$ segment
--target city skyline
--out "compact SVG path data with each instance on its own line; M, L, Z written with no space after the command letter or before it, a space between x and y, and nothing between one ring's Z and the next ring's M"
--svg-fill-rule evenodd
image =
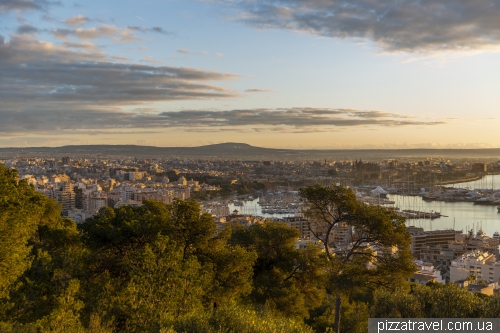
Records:
M225 142L243 142L256 146L275 148L475 148L500 147L500 138L495 134L500 123L500 61L500 30L497 20L500 10L500 1L439 1L424 6L418 1L314 1L308 0L268 1L126 1L122 2L94 1L66 3L44 0L0 0L0 120L0 147L59 146L70 144L131 144L163 146L196 146Z

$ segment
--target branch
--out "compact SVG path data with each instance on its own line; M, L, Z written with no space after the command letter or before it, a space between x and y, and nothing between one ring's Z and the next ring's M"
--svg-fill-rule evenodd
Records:
M290 279L290 278L294 277L294 275L298 270L301 266L302 265L297 265L288 277L286 277L283 281L283 283Z

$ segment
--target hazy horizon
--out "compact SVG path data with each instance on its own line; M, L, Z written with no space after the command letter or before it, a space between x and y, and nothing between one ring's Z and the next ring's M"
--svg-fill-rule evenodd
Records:
M414 150L491 150L500 149L500 147L484 147L480 148L456 147L448 148L450 147L422 147L390 148L339 148L335 147L333 148L321 147L311 148L297 147L293 148L266 146L258 146L243 142L217 142L217 143L178 145L166 146L141 144L119 144L121 143L113 144L102 143L84 144L76 144L60 145L44 146L0 147L0 149L17 149L56 148L83 146L97 147L102 146L124 147L129 146L140 147L163 148L196 148L212 146L237 144L238 145L247 145L253 148L292 150L354 150L352 151L359 150Z
M331 2L305 0L195 1L128 1L119 3L108 1L62 2L47 0L11 0L0 2L0 101L0 147L55 147L67 145L131 144L164 147L189 147L228 142L241 142L260 147L290 149L471 149L499 147L500 105L500 32L498 24L500 1L458 1L440 0L424 5L417 1L402 2L366 0Z

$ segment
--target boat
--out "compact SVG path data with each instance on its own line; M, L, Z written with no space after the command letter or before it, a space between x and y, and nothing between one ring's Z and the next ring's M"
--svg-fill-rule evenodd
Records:
M436 196L428 195L423 195L422 198L423 201L433 201L437 200L437 197Z
M484 197L473 201L474 205L497 205L500 203L496 197L492 196L488 197Z
M373 190L371 191L371 195L374 196L378 196L384 198L387 196L388 192L384 190L384 189L379 186L378 186Z

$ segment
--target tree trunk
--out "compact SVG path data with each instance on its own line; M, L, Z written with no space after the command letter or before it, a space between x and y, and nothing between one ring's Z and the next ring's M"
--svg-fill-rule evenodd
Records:
M333 330L335 333L340 333L340 318L341 298L340 294L337 294L336 296L335 313L335 317L334 321Z

